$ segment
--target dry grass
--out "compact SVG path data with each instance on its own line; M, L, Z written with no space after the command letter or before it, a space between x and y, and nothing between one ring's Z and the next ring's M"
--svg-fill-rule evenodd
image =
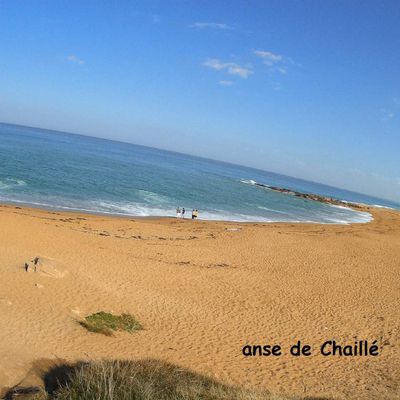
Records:
M43 377L45 385L45 390L38 388L15 388L7 393L5 399L10 400L19 399L28 400L299 400L299 397L287 397L275 395L265 391L227 385L184 368L165 362L157 360L141 360L139 361L102 361L82 362L71 365L60 365L47 372ZM327 400L327 398L302 397L303 400Z
M83 363L67 368L63 374L51 379L58 383L52 388L47 388L48 394L35 398L39 400L159 400L283 400L283 398L274 396L266 392L234 387L220 383L214 380L186 369L164 362L156 360L144 360L140 361L103 361ZM45 377L45 381L50 379Z
M107 336L112 336L114 331L126 331L131 333L137 330L143 329L141 325L132 315L128 314L115 315L101 311L97 313L87 316L84 321L79 321L80 325L87 329L87 330L91 332L103 334Z

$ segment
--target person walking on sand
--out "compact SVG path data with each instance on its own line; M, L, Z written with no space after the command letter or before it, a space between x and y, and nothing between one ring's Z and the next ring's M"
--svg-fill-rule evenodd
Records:
M185 218L185 208L182 208L182 218Z
M181 217L181 209L178 207L176 210L176 217L179 218Z

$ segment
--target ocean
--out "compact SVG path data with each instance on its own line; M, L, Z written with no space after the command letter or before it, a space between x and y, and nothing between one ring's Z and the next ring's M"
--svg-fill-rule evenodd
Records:
M79 135L0 123L0 202L35 206L45 208L131 216L175 216L176 207L185 207L189 218L192 209L199 209L199 219L250 222L294 222L337 223L368 222L371 218L370 214L299 198L256 186L254 182L287 188L303 192L321 194L349 201L395 208L400 208L398 204L332 187L260 170L158 149Z

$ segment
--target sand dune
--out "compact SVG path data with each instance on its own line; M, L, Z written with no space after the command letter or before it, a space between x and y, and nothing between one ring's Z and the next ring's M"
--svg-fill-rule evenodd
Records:
M375 221L368 224L343 225L291 224L245 224L167 219L131 219L45 211L4 205L0 207L0 390L26 380L35 380L38 371L54 362L104 358L159 358L187 367L225 382L267 388L271 392L338 399L395 399L400 397L400 214L394 211L370 209ZM293 357L286 353L278 357L244 357L241 350L245 344L280 344L285 350L299 339L317 349L320 344L329 339L351 344L358 339L377 340L381 354L376 357L324 357L316 350L310 357ZM133 334L118 332L113 338L88 332L77 323L84 316L101 310L117 313L132 313L145 328ZM36 257L55 274L26 271L25 264Z

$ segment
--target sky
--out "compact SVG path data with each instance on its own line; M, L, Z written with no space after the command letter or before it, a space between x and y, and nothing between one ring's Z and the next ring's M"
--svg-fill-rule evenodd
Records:
M339 187L400 202L400 1L288 1L221 1L130 1L72 0L30 1L0 0L0 121L101 137L171 150L249 166Z

